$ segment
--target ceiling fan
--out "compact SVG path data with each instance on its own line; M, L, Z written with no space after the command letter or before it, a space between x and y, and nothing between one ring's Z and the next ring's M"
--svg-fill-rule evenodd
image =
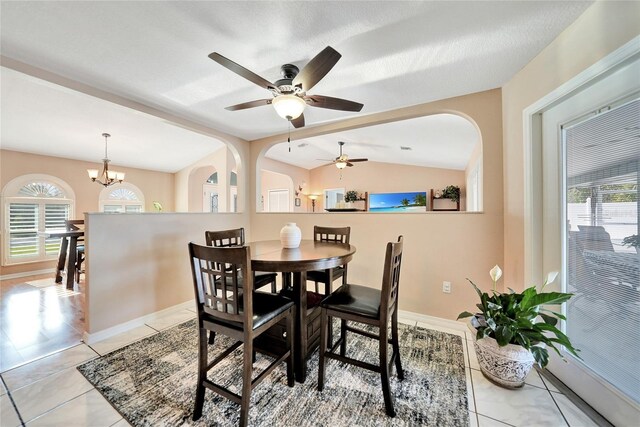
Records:
M369 160L366 158L362 158L350 159L347 154L343 154L343 147L345 144L345 142L339 141L338 143L340 148L340 152L339 156L332 160L333 165L334 163L338 169L343 169L346 167L350 167L354 166L353 163L358 162L364 162ZM318 159L321 160L325 160L330 161L327 159Z
M301 71L294 64L285 64L281 66L282 78L272 83L258 75L223 56L216 52L210 53L209 58L244 78L261 87L270 91L274 97L246 102L227 107L227 110L234 111L272 104L279 115L288 120L297 128L303 127L305 123L303 112L306 105L322 108L346 111L359 112L363 108L363 104L343 99L319 95L310 95L306 93L321 80L333 67L342 56L329 45L304 66Z

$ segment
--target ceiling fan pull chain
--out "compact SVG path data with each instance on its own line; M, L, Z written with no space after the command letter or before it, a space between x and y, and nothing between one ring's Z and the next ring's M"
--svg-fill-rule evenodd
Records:
M291 152L290 137L291 126L291 122L289 119L288 124L289 122L288 129L288 149L289 153Z

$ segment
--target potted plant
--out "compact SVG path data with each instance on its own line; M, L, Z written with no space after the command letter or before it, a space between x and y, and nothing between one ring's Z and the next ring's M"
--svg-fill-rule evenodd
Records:
M442 191L442 193L441 197L444 198L449 199L455 202L459 202L460 198L460 190L459 186L449 185Z
M556 327L558 319L566 320L565 316L540 306L562 304L570 299L573 294L557 292L543 292L545 287L556 279L557 272L550 272L539 293L534 285L518 293L509 288L509 292L502 293L496 292L496 283L502 275L501 269L496 265L490 272L493 283L492 295L482 291L468 278L480 298L480 302L477 306L481 312L474 314L466 311L459 314L458 319L472 317L469 328L476 333L474 344L481 370L485 376L494 382L507 388L520 388L535 362L543 369L548 363L549 356L547 347L551 348L563 357L556 345L563 346L578 358L577 351L570 342L569 338Z
M345 192L344 201L347 202L354 202L360 200L360 198L357 191L355 190L350 190Z
M634 247L637 253L640 253L640 240L639 235L632 235L626 237L622 240L622 244L625 246Z

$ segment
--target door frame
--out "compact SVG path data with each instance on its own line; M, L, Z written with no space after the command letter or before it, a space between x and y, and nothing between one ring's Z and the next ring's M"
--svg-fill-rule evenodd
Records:
M542 119L540 113L564 100L611 71L640 57L640 35L636 37L523 110L524 184L524 283L542 283L543 275L543 198L541 182L542 172ZM579 390L573 390L595 409L616 425L624 425L630 419L636 419L640 414L640 406L621 393L582 364L577 359L575 363L562 365L563 376L570 377L575 386ZM591 395L594 389L609 394L609 398L605 398L602 394ZM553 367L553 360L549 365Z

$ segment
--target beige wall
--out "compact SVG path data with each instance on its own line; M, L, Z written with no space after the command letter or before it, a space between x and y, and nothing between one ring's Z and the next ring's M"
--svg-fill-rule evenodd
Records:
M283 225L289 221L300 224L304 238L312 238L313 225L340 226L352 226L352 242L358 249L349 268L349 281L375 287L380 287L385 245L400 234L405 235L405 254L403 261L400 297L400 309L454 320L460 311L473 309L478 297L464 278L469 277L488 288L490 282L488 272L493 265L503 263L502 149L501 91L497 89L392 111L346 120L342 122L308 128L292 133L292 138L300 138L386 122L445 112L462 115L475 123L480 133L483 146L484 186L484 213L443 212L406 214L359 213L332 214L328 213L284 214L257 213L252 206L251 218L252 230L251 239L275 239ZM258 164L259 159L273 144L286 141L286 134L251 142L251 164ZM441 293L443 280L453 282L452 294ZM257 174L253 171L252 182L256 182ZM386 188L393 189L393 183L389 182ZM251 199L258 200L254 191ZM425 181L425 188L432 187ZM351 168L357 170L361 165Z
M194 292L187 247L190 240L204 245L204 231L242 227L246 227L248 215L231 213L162 213L128 215L86 214L86 322L85 329L90 335L115 326L194 299Z
M358 163L353 167L343 170L341 180L339 170L333 165L328 165L312 169L310 174L311 182L310 193L323 194L324 189L339 188L344 188L348 191L355 190L359 193L382 193L420 191L426 191L429 198L429 189L443 189L448 185L456 185L460 187L463 195L465 190L464 171L447 169L432 168L367 161L369 162ZM316 212L324 210L324 197L319 197L316 203ZM464 197L460 206L464 207Z
M293 187L291 194L290 193L292 212L305 212L310 210L310 201L303 195L311 193L309 190L310 172L306 169L268 158L263 158L260 164L261 170L264 170L286 175L291 178ZM275 176L271 176L266 182L261 182L260 186L261 190L260 194L264 197L264 205L261 199L257 205L258 211L266 210L267 197L265 189L288 188L288 186L284 187L276 187L277 183L270 180ZM299 186L304 186L298 197L301 199L301 207L296 207L294 203L295 193Z
M593 5L533 60L509 81L502 89L504 143L504 239L505 258L504 265L504 282L515 289L522 289L525 284L525 266L526 262L538 264L533 253L525 256L524 160L523 141L523 110L639 34L640 34L640 2L599 1ZM543 272L533 272L540 276Z
M84 212L98 212L98 197L104 186L91 182L87 174L87 169L101 167L99 163L74 160L5 150L0 150L0 189L13 179L26 174L45 174L55 176L70 185L75 194L75 212L74 217L81 219ZM113 164L113 168L126 173L126 181L137 186L143 193L145 197L145 211L153 212L153 201L160 201L165 209L169 211L173 210L174 202L174 183L173 174L124 167ZM2 267L0 271L0 275L5 275L23 272L40 270L54 267L56 262L33 263ZM4 221L1 226L4 230Z

